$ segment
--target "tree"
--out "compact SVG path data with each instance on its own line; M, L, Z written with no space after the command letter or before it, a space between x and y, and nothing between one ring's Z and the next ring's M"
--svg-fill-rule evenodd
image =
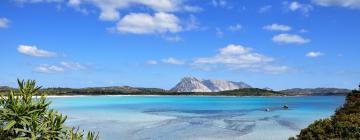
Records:
M49 108L50 102L46 100L46 96L43 94L39 96L38 91L42 88L36 86L36 82L32 80L24 81L23 79L22 81L18 80L19 90L19 94L15 95L14 90L4 96L0 96L0 139L3 140L17 139L18 140L29 140L27 139L35 140L39 139L60 140L66 139L71 140L81 140L86 138L87 140L94 140L99 139L98 135L93 132L88 132L86 137L84 135L84 131L79 131L79 129L71 128L64 126L64 122L66 121L67 117L54 110Z

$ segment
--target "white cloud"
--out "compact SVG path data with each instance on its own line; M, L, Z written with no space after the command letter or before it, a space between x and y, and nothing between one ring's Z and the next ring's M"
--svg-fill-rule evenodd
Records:
M194 13L199 12L203 11L204 10L200 7L196 6L185 5L184 7L183 5L183 10L185 11L192 12L196 12Z
M219 53L214 56L210 57L204 57L195 59L195 60L192 65L196 67L210 69L215 68L218 66L224 66L231 70L237 70L242 69L252 71L261 71L271 73L277 73L284 72L288 70L288 67L284 66L276 66L272 64L275 60L274 58L270 57L257 53L253 52L253 48L249 48L239 45L231 44L223 48L219 49Z
M68 3L68 5L72 6L76 6L80 5L82 0L69 0Z
M69 62L63 61L58 65L49 65L45 64L35 67L33 71L41 73L59 73L69 71L73 71L84 70L88 69L88 67L77 62Z
M302 33L307 33L309 31L305 29L300 29L299 32Z
M155 65L159 63L155 60L150 60L145 63L149 65Z
M251 51L253 50L251 48L247 48L240 45L229 44L231 45L226 46L228 47L222 48L218 51L220 51L220 54L225 55L240 54L245 54L250 52Z
M288 9L293 12L298 11L302 12L305 16L308 16L309 12L313 10L313 7L309 4L304 4L294 1L289 3L287 2L282 3L288 8L286 9Z
M175 15L167 13L162 12L158 12L153 15L154 16L144 13L131 13L122 18L118 23L116 29L116 31L124 33L142 34L163 33L175 33L179 32L183 30L181 26L179 24L179 20Z
M265 71L272 74L276 74L283 73L289 71L290 68L286 66L277 66L267 65L263 67L264 71Z
M313 58L318 57L324 55L323 53L319 52L310 52L305 55L308 57Z
M264 26L263 29L271 31L290 31L291 29L291 27L290 26L278 24L274 23L274 24Z
M188 20L186 21L185 26L185 30L190 31L190 30L199 29L200 27L199 28L199 23L197 19L194 15L190 15Z
M62 2L65 0L14 0L15 2L22 3L39 3L43 2L50 3L55 2L60 3L58 2Z
M101 10L99 18L101 20L110 21L114 21L119 19L120 15L119 10L125 9L130 7L134 5L142 5L151 9L157 12L171 12L181 10L181 3L180 1L168 0L71 0L67 3L73 7L77 7L83 4L91 4L97 7ZM194 10L194 7L192 7L192 10ZM187 9L189 10L189 5Z
M0 28L5 28L9 27L10 20L9 20L6 18L0 18Z
M327 7L330 6L336 6L349 8L354 9L360 9L360 1L358 0L312 0L312 2L318 5Z
M228 64L233 65L237 67L245 67L249 66L246 64L254 64L265 63L273 61L273 59L269 57L267 57L257 53L253 53L251 48L246 48L240 45L237 45L231 44L226 47L219 50L219 54L213 57L200 58L196 59L195 64L218 64L216 63Z
M26 55L38 57L52 57L56 56L56 53L44 50L39 49L35 46L25 45L19 45L17 49L18 52Z
M215 28L216 32L216 36L219 38L222 38L224 36L224 32L219 28Z
M101 20L108 21L115 21L119 19L121 14L120 15L120 11L126 9L137 6L142 6L155 12L176 12L180 11L193 12L198 12L202 11L202 8L200 7L189 5L184 4L182 0L14 0L23 3L35 3L48 2L46 3L53 2L67 2L68 6L75 8L78 11L82 11L80 12L86 11L85 9L80 7L84 7L84 5L90 5L99 9L100 11L99 19Z
M302 44L309 43L310 41L310 39L307 39L295 34L281 34L274 36L272 39L272 41L277 43L292 44Z
M176 42L182 41L182 38L180 36L176 35L174 36L162 36L163 39L167 41Z
M266 5L264 6L259 9L259 13L265 13L271 10L272 6L273 5Z
M203 9L197 6L186 4L187 1L181 0L17 0L20 1L24 1L21 3L30 3L53 2L65 2L69 6L76 10L86 14L93 11L89 8L95 8L100 10L99 19L105 21L118 21L116 27L107 28L112 32L132 33L137 34L166 33L172 33L191 30L199 27L196 21L195 23L192 17L188 27L185 22L182 22L180 18L177 17L175 13L182 12L201 12ZM120 11L130 9L133 7L142 7L140 8L135 8L140 10L142 12L133 12L134 10L130 14L122 15ZM142 17L145 20L141 20Z
M39 65L41 66L37 66L34 70L35 72L44 73L56 73L63 72L66 70L63 68L58 66L52 65Z
M242 29L242 25L238 24L234 25L232 25L227 28L231 31L238 31Z
M73 70L82 70L87 69L87 67L77 62L66 62L64 61L60 63L61 66L66 69Z
M212 5L215 7L223 7L227 6L227 1L225 0L212 0Z
M185 62L181 60L176 59L172 57L169 58L161 60L163 61L161 62L168 64L181 65L185 64Z

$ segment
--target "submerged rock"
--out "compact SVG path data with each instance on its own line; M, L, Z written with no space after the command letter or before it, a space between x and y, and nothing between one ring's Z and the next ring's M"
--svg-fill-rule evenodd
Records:
M289 108L288 105L284 105L283 108L284 109L288 109Z

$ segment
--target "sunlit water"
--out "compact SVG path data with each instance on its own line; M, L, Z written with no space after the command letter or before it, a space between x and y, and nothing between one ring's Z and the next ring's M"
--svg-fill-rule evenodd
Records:
M236 140L240 139L249 140L284 140L291 136L295 136L303 128L307 126L315 120L331 116L336 108L340 107L344 102L344 96L302 97L219 97L197 96L86 96L84 97L67 97L49 98L52 102L52 108L56 109L65 114L69 117L66 123L69 126L78 126L87 130L99 131L101 139L108 140L216 140L220 139L229 140ZM288 111L281 108L285 104L289 106ZM265 112L264 108L270 108L271 112Z

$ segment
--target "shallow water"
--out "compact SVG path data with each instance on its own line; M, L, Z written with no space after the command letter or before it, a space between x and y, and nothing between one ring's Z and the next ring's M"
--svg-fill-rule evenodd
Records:
M285 140L289 137L294 136L303 128L318 119L328 117L333 114L334 110L344 104L344 96L320 96L298 97L220 97L198 96L82 96L84 97L54 98L49 98L52 102L52 108L56 109L63 113L68 115L68 119L66 123L69 126L79 126L87 130L92 130L99 131L101 139L110 140L117 140L121 139L132 140L210 140L216 139L235 140L242 139L247 140L251 139L258 140ZM285 104L289 106L289 109L285 110L281 108ZM270 108L271 112L265 112L264 108Z

